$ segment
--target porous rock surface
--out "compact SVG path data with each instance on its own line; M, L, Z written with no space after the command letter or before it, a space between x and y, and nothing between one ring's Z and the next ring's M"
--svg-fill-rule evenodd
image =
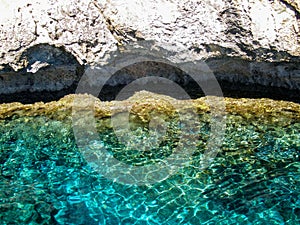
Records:
M46 116L60 120L76 116L76 113L88 112L92 111L97 119L109 118L120 113L129 111L134 116L133 121L140 120L147 123L152 116L153 111L158 111L160 116L171 116L180 110L195 110L195 113L201 114L216 111L216 115L224 115L228 114L239 115L247 119L251 119L255 120L273 118L268 122L277 123L291 123L292 120L300 120L300 104L286 101L280 101L269 99L224 98L214 97L209 98L205 97L196 99L182 100L175 99L169 96L153 93L146 91L141 91L136 93L128 99L121 101L115 101L105 102L98 99L91 95L85 94L75 94L67 95L59 100L46 103L40 102L32 104L24 104L16 102L12 103L0 104L0 119L6 119L14 117L35 116Z
M1 0L0 33L0 94L5 94L23 91L61 90L70 86L78 81L86 68L90 66L100 66L108 64L114 61L114 55L129 49L145 49L141 54L145 54L154 50L160 52L162 58L166 58L179 66L187 62L205 62L219 79L235 82L251 83L295 89L300 89L300 18L299 5L298 1L280 0L271 1L265 0L216 0L212 1L182 0L167 1L159 0L140 1L136 0L128 1L114 0L110 1L102 0L78 0L62 1L54 0L16 1L12 3L6 0ZM131 69L137 75L142 68L138 67ZM142 70L148 67L144 63ZM153 68L153 64L149 64L149 68Z

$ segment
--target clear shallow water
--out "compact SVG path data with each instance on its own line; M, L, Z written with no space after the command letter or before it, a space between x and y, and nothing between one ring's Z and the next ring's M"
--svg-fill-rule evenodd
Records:
M198 165L209 134L209 124L202 118L198 125L199 138L193 143L197 148L186 167L180 169L172 176L161 182L146 186L126 185L117 183L102 176L87 163L76 145L70 121L58 121L44 117L35 117L17 118L0 121L0 161L1 165L0 186L0 224L125 224L230 224L300 224L300 142L299 137L300 121L291 121L285 126L257 120L249 121L239 116L228 115L226 133L222 150L208 168L200 170ZM105 129L99 133L101 145L105 145L116 158L133 164L166 157L176 141L176 137L166 142L162 149L153 149L153 153L136 151L128 149L118 142L113 130ZM137 130L143 136L147 130ZM91 143L91 148L96 143Z

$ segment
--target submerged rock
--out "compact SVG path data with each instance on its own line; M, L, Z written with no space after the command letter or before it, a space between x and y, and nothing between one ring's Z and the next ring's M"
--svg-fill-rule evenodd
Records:
M265 99L239 99L225 98L226 108L226 127L223 140L217 155L210 156L209 165L203 169L202 164L211 139L214 145L217 141L211 129L212 125L211 115L218 108L209 104L223 99L212 97L189 100L177 100L170 97L146 92L139 92L128 99L121 101L103 102L89 95L70 95L56 102L25 105L18 103L0 104L0 174L1 218L4 224L109 224L121 224L125 221L130 223L169 224L199 224L199 221L208 221L214 225L221 221L238 224L248 221L252 224L270 221L277 223L298 223L300 181L299 158L300 105L295 103ZM182 109L188 110L194 107L199 117L188 118L197 122L194 127L186 129L176 120L166 126L164 115L173 117L174 111ZM130 127L129 132L119 119L112 129L111 121L129 110L132 114L130 126L136 121L147 123L150 115L157 113L162 120L151 120L148 126ZM81 136L80 132L92 125L84 123L86 116L96 117L98 133L82 146L81 137L85 139L92 136ZM82 120L73 120L72 106L76 109L79 116L83 116ZM117 179L124 174L130 175L125 185ZM154 181L151 185L140 185L143 179ZM181 166L176 169L173 162L178 158ZM108 160L112 157L118 161L112 164ZM133 167L119 167L120 162ZM76 125L82 125L83 130L74 129ZM139 173L131 173L131 168L136 168ZM157 165L158 170L146 170ZM159 179L169 175L166 180Z

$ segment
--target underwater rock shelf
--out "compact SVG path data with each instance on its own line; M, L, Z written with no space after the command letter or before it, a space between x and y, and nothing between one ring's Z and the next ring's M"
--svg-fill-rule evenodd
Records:
M242 99L224 98L226 113L219 114L224 120L224 135L218 153L206 167L199 167L211 139L213 111L219 110L208 104L218 102L220 98L213 97L190 100L178 100L165 96L142 91L123 101L102 102L89 95L69 95L56 102L28 104L12 103L0 105L0 204L0 219L3 224L103 224L109 225L126 224L188 224L192 225L207 224L300 224L300 105L296 103L266 99ZM143 168L149 165L163 163L166 168L174 166L167 160L179 146L180 153L192 152L181 165L165 179L143 185L118 182L118 177L108 177L106 171L100 172L107 162L100 160L103 149L120 162L136 168ZM81 150L73 126L82 125L85 120L74 120L74 108L80 116L87 115L91 105L95 119L97 135L94 140L87 141ZM130 145L122 142L112 124L114 118L130 110ZM169 122L162 141L155 144L155 134L151 132L152 115L159 116L158 125L163 125L162 120ZM196 121L194 128L183 134L177 111L187 112L194 108L194 117L184 117ZM117 164L107 168L118 176ZM146 177L151 177L151 173L140 173ZM87 155L83 151L88 151L93 154Z

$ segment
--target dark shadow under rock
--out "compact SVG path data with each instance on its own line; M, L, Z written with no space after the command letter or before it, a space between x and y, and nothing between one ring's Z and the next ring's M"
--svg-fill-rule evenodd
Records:
M105 101L117 100L120 92L125 90L124 88L138 80L142 81L141 85L137 84L132 90L125 94L122 98L125 99L131 96L137 91L145 90L162 94L166 94L179 99L196 98L204 96L204 92L196 81L188 74L182 70L180 66L154 61L147 61L135 63L120 69L112 75L106 82L102 79L103 75L101 71L93 71L93 74L79 91L78 84L83 80L83 75L88 73L88 69L84 69L72 55L63 49L48 45L37 45L25 51L19 61L24 63L24 68L18 71L12 70L8 65L4 66L0 72L0 103L17 102L28 103L32 103L40 101L47 102L56 100L68 94L77 93L90 93L89 90L97 90L94 95ZM300 70L300 65L299 61L274 63L270 62L263 62L249 61L235 58L225 57L207 60L206 64L217 79L225 97L268 98L279 100L286 100L296 102L300 102L299 90L300 88L300 82L297 75ZM187 94L181 95L175 91L167 90L160 82L164 79L171 83L173 83L183 90ZM209 81L204 80L205 76L199 75L199 77L204 77L201 86L209 85ZM160 92L159 85L163 86ZM149 83L145 78L149 78ZM154 90L157 85L157 91Z
M64 92L68 94L70 89L73 91L75 90L74 85L76 85L82 76L84 69L72 54L67 52L64 48L57 47L46 44L41 44L28 48L18 60L20 67L20 69L16 71L12 69L9 65L2 65L2 69L0 72L0 101L3 102L17 101L24 102L31 102L45 100L57 100L57 97L61 97L59 93Z

